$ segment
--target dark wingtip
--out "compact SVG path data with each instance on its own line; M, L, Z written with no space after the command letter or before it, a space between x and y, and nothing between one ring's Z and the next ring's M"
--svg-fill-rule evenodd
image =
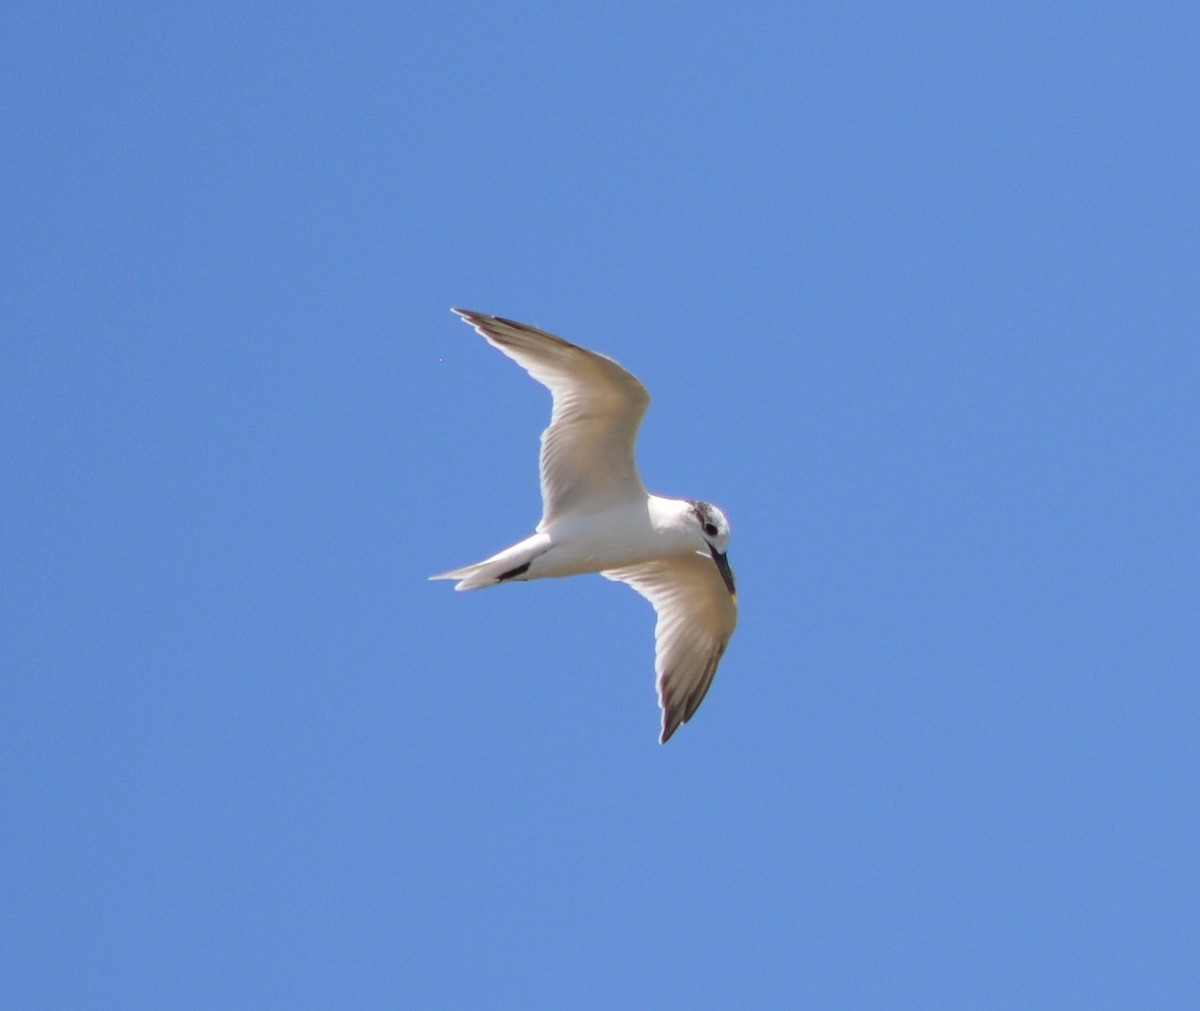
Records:
M497 328L497 324L510 326L515 329L528 331L532 329L526 325L488 314L459 308L452 308L452 312L456 314L475 329L482 336L495 346L511 347L514 343L510 336Z

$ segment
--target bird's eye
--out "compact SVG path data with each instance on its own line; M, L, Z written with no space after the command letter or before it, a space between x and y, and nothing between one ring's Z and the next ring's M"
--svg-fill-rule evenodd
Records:
M710 522L703 524L703 529L706 535L711 536L715 536L718 532L716 526Z

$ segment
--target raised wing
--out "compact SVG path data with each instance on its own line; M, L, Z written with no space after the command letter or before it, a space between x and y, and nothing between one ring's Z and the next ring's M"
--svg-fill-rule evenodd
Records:
M552 420L541 436L541 486L544 508L539 530L565 516L602 510L646 495L637 471L634 450L638 427L650 399L645 389L636 378L612 360L533 327L506 319L460 309L453 309L493 345L524 368L533 378L548 388L553 396Z
M652 604L656 611L656 684L662 715L661 743L665 743L681 724L691 719L711 685L716 669L734 630L737 618L736 598L730 593L714 560L707 554L699 552L602 572L605 577L627 583Z

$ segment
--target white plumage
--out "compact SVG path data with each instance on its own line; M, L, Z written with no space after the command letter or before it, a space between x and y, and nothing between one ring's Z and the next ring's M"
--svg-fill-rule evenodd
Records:
M738 619L734 579L726 558L730 527L723 513L710 503L648 495L638 473L634 453L637 430L650 398L640 382L616 362L536 328L499 317L454 309L486 339L552 392L552 418L541 439L541 485L544 513L533 535L481 562L431 578L456 580L456 590L475 589L504 582L596 572L630 585L656 609L656 682L662 714L661 741L665 743L679 726L692 717L707 691Z

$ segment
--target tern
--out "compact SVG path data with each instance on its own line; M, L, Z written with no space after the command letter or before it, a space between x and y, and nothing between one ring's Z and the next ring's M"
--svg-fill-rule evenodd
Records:
M682 723L690 721L708 690L737 622L736 583L726 555L731 528L722 510L705 501L661 497L646 492L635 463L635 440L650 397L639 380L611 359L526 324L473 311L453 309L483 337L551 391L553 403L550 423L541 436L540 472L543 514L534 534L483 561L431 577L435 580L456 580L459 592L518 581L593 573L628 584L651 603L656 612L656 687L662 715L660 743L666 743Z

